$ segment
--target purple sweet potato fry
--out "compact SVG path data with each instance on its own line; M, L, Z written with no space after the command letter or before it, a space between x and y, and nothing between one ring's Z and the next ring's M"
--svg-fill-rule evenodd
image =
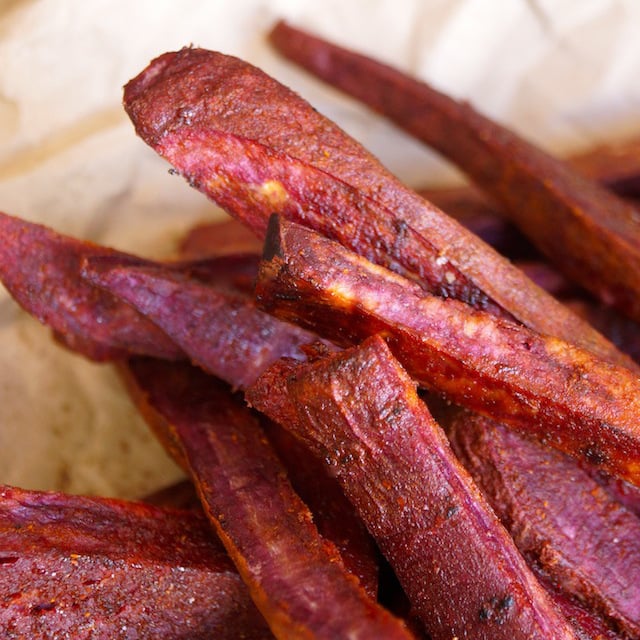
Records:
M113 638L136 637L177 638L264 639L273 637L251 600L247 589L204 516L192 511L159 508L140 503L22 490L4 486L0 491L0 634L4 638Z
M532 562L536 563L557 587L633 637L640 636L640 519L613 499L583 470L575 466L575 462L559 452L542 446L489 419L455 409L439 422L444 425L458 457L470 472L524 555Z
M188 365L147 359L129 361L129 385L138 386L137 395L146 397L145 415L156 413L169 425L180 446L208 517L248 587L254 601L277 638L400 638L407 640L412 637L403 624L368 596L354 575L347 572L335 546L319 535L308 509L292 489L285 469L275 454L258 420L237 396L231 394L228 386Z
M399 272L439 295L460 298L475 306L521 322L540 331L575 342L613 360L634 367L633 363L590 327L528 280L521 272L467 230L399 182L373 156L294 93L254 67L235 58L195 47L160 56L125 86L124 105L139 135L196 187L263 238L269 216L275 212L316 229L350 247L367 258Z
M568 163L552 157L514 133L478 113L468 102L457 101L414 78L380 62L332 44L280 21L271 33L271 42L285 55L332 85L346 92L387 117L458 165L475 183L501 204L505 213L566 276L636 320L640 320L640 215L635 207L572 168Z
M527 567L515 545L452 452L445 435L417 395L415 385L379 336L373 336L359 346L308 364L277 363L246 392L249 403L279 421L307 444L335 475L395 571L411 603L414 612L434 640L449 640L454 637L498 639L575 638L574 633Z
M473 309L459 301L432 296L410 281L370 262L306 228L274 217L256 289L259 305L283 319L299 322L313 331L343 345L358 342L371 335L382 332L400 363L424 386L438 391L454 402L504 422L600 468L640 485L640 378L625 367L616 366L562 340L541 334Z
M101 287L117 298L129 304L171 338L194 363L237 388L243 388L252 382L270 363L284 356L304 358L303 346L318 340L316 336L296 326L279 320L259 310L249 298L204 283L161 266L137 266L119 263L117 259L99 258L87 260L83 267L83 275L93 286Z

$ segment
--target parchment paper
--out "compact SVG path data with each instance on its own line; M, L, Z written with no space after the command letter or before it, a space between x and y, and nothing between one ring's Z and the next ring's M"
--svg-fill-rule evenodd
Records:
M640 130L640 3L633 0L325 0L316 3L291 0L90 0L0 0L0 210L48 225L60 231L151 257L170 255L180 234L194 222L223 215L215 206L167 171L168 166L137 138L121 107L122 85L159 53L193 44L244 57L292 87L377 154L388 167L412 185L432 185L459 180L459 176L436 157L358 105L317 83L276 56L263 39L275 19L282 18L400 67L463 99L556 153L576 151L602 141L624 137ZM156 444L128 400L110 366L89 363L53 343L47 330L19 310L4 290L0 288L0 482L17 486L136 497L177 479L181 474Z

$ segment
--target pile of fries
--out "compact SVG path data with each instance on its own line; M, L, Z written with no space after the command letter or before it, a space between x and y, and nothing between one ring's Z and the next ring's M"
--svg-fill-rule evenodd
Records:
M192 480L176 494L155 496L155 505L6 488L0 493L0 627L5 637L321 638L531 639L640 638L640 215L640 143L601 149L569 161L557 160L464 105L389 67L279 22L270 41L286 57L385 116L460 166L475 187L417 194L396 179L366 150L287 87L240 59L193 47L159 56L125 87L124 106L139 136L192 185L232 215L234 220L195 228L183 242L181 260L154 261L61 235L54 230L0 213L0 278L19 305L50 327L59 343L94 361L114 363L128 392L162 445Z

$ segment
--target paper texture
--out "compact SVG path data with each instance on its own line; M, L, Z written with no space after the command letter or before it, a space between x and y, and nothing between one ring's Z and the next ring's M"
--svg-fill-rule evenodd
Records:
M639 132L640 5L637 1L577 0L325 0L313 3L290 0L179 1L141 0L41 0L0 2L0 210L48 225L60 231L150 257L169 255L181 233L196 221L221 215L215 206L167 171L168 166L137 138L121 107L122 85L160 53L193 44L244 57L293 88L377 154L389 168L412 185L431 185L458 179L457 174L424 149L353 102L324 87L276 56L263 39L278 17L403 68L458 96L551 150L563 152ZM53 344L47 330L18 310L4 290L0 290L0 482L31 488L52 488L108 495L137 496L170 482L181 474L153 440L131 406L109 366L91 364Z

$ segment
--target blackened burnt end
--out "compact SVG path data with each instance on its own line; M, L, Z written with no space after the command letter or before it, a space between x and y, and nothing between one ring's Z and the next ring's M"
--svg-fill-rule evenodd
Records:
M263 259L266 261L270 261L273 259L282 255L280 237L280 220L278 215L274 213L270 216L263 248Z

